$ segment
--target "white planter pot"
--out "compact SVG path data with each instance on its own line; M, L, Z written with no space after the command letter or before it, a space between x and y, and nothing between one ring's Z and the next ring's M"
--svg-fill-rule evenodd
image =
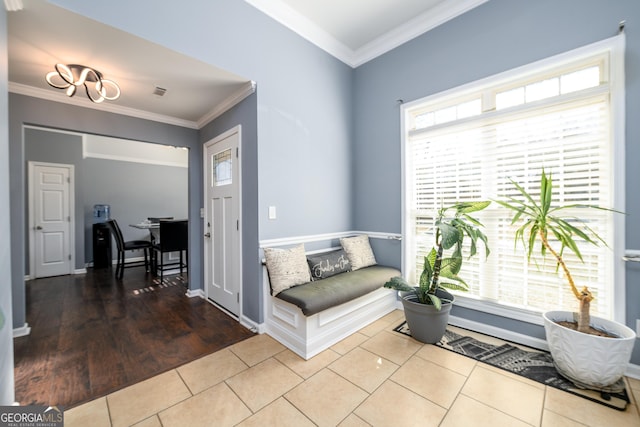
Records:
M635 332L623 324L597 317L591 316L591 326L610 333L621 338L610 338L591 335L583 333L558 325L555 321L574 321L574 313L566 311L551 311L543 314L546 338L556 367L561 374L574 382L596 388L604 388L618 381L624 374L630 360L636 337Z

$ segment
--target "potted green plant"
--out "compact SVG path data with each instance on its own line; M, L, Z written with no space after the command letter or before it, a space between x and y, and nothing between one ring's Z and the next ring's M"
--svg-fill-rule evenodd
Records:
M508 197L506 201L496 201L500 205L513 211L512 225L524 221L515 231L515 242L522 242L529 262L538 242L541 257L551 254L558 268L562 270L570 288L579 303L579 313L565 311L550 311L543 314L546 335L552 357L559 372L580 386L603 389L609 388L623 376L630 359L635 339L635 333L625 325L590 315L590 303L595 298L587 286L579 290L563 257L565 248L574 253L579 260L584 261L577 242L582 241L593 245L606 244L602 238L579 218L562 216L563 212L569 209L597 209L613 211L607 208L597 206L576 204L552 205L553 183L551 174L547 175L543 169L540 180L540 195L536 198L515 181L511 181L522 198ZM561 247L555 249L548 240L553 237Z
M490 255L486 236L480 229L483 225L469 214L485 209L491 202L486 200L478 202L461 202L439 209L435 224L435 245L424 259L423 269L417 286L410 285L404 278L397 276L390 279L384 286L400 292L407 323L413 338L424 343L435 343L441 339L448 323L449 312L455 297L446 289L468 291L468 285L459 275L463 261L463 245L465 238L469 239L468 258L476 256L478 240L483 241L485 248L485 256ZM451 250L450 255L445 256L445 251Z

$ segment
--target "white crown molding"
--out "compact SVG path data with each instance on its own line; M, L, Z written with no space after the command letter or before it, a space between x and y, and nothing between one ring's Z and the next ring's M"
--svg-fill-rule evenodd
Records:
M205 125L233 107L252 94L256 91L256 82L250 81L239 90L224 100L212 110L195 122L169 116L158 114L136 109L106 103L98 104L93 103L87 99L81 98L70 98L51 91L13 82L9 82L8 88L9 92L72 105L86 108L90 108L133 117L194 129L200 129Z
M249 4L309 41L345 63L351 65L350 63L354 55L354 51L336 39L315 23L292 8L282 1L278 0L244 0Z
M458 16L488 1L489 0L447 0L426 12L370 42L355 51L346 46L309 19L302 15L280 0L244 0L249 4L282 24L325 51L353 68L357 67Z
M201 117L197 122L198 129L200 129L210 122L224 113L236 105L256 91L256 82L250 81L242 88L230 96L208 113Z
M21 0L4 0L5 7L8 12L19 11L23 9L23 1Z
M192 121L185 120L173 117L121 106L113 104L96 104L84 98L78 97L70 98L66 96L61 96L60 92L55 92L48 90L13 82L9 82L9 92L72 105L87 108L135 117L159 122L188 128L197 129L197 123Z
M354 55L350 65L355 68L411 40L451 20L488 1L489 0L449 0L439 4L432 9L414 18L402 25L373 40L357 50Z

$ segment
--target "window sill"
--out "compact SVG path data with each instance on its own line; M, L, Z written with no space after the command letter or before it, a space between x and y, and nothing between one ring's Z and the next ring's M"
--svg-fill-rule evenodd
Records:
M498 316L516 320L536 325L543 326L544 322L542 317L542 313L508 306L488 301L480 300L456 294L455 297L455 304L461 307Z

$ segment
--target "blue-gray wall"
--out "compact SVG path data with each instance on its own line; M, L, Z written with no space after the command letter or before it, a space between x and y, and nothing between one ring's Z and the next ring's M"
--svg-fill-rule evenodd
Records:
M85 245L83 220L84 216L84 208L82 202L82 184L84 180L82 152L82 136L65 133L49 132L39 129L25 128L23 149L24 155L24 180L25 196L28 196L28 172L27 161L59 163L74 165L75 199L75 210L72 214L75 220L75 248L76 254L74 269L82 269L85 265ZM31 272L29 264L29 238L28 221L25 215L23 240L24 244L25 276ZM28 197L24 197L24 213L28 216Z
M6 31L0 31L0 405L11 405L15 402L14 385L14 378L12 316L11 262L12 252L9 239L10 235L10 220L9 161L8 114L8 91L7 40ZM0 28L6 28L6 10L0 6Z
M162 217L187 218L188 200L188 168L96 158L83 158L82 135L37 128L24 128L24 159L28 161L69 164L74 166L75 208L74 216L75 224L75 269L80 270L93 260L92 236L93 208L94 204L108 204L111 208L111 217L117 220L121 227L125 240L145 239L149 237L148 231L128 227L127 224L139 223L149 216ZM28 224L25 224L25 247L26 273L30 275L29 254ZM126 256L140 256L140 253L127 252ZM25 198L25 209L28 213L28 198ZM29 179L28 172L25 176L26 189ZM115 260L115 249L111 252Z
M260 239L334 232L350 229L352 222L351 208L352 188L351 184L352 98L352 69L243 1L231 0L193 0L188 7L177 7L171 3L152 0L93 2L78 0L53 0L52 2L89 17L257 82L258 91L259 179L260 184L258 212ZM277 206L278 220L268 220L267 206Z
M82 185L83 221L83 228L86 262L93 261L93 241L92 237L93 219L93 205L98 204L110 204L110 217L118 222L125 240L142 240L149 239L149 231L133 228L128 225L139 223L149 217L172 217L176 219L188 219L188 168L182 167L93 158L87 158L84 162L85 173ZM125 257L141 257L142 252L129 252ZM115 246L111 257L116 258Z
M121 0L105 3L70 0L52 1L71 10L257 82L257 136L257 196L253 221L257 221L256 240L337 232L352 229L352 113L352 69L246 3L238 0L194 1L189 8L176 8L171 4L148 0L132 2ZM262 292L259 279L260 259L257 241L248 244L244 235L243 247L246 257L243 264L243 313L258 323L262 322L261 304ZM268 220L268 206L276 206L278 216L277 220ZM216 135L204 128L202 143ZM246 154L243 158L243 170L247 170ZM149 19L149 10L154 10L153 19ZM222 126L215 125L218 130L227 130ZM243 202L243 213L249 211Z
M262 318L262 291L260 277L261 269L257 251L259 243L258 232L258 166L257 103L258 95L255 93L201 129L199 138L202 145L225 132L239 125L241 126L242 214L241 226L242 230L242 314L255 321ZM201 240L201 255L203 252L203 241Z
M258 239L267 239L356 229L369 231L400 232L400 121L397 99L409 101L614 35L621 20L627 19L627 213L627 248L640 248L640 221L632 221L640 212L640 200L632 193L640 171L633 166L639 155L640 124L634 119L639 113L640 3L636 0L537 0L493 0L362 66L354 71L240 0L193 1L190 8L176 8L171 4L152 0L96 2L77 0L52 0L57 4L92 18L256 81L258 85L257 112L258 199L257 203ZM627 323L633 325L640 316L640 308L635 303L640 299L639 272L636 267L627 267ZM496 317L460 310L459 315L535 335L528 327ZM278 220L267 220L267 208L272 205L278 208ZM637 348L632 361L640 365L640 355ZM201 171L193 170L190 177L201 176ZM192 202L189 209L200 209ZM151 20L148 10L155 11Z
M620 21L626 20L627 49L626 54L626 213L626 246L630 249L640 249L640 199L637 188L640 177L640 123L637 119L640 114L640 0L603 1L599 0L491 0L483 5L359 67L354 76L355 115L354 166L354 221L356 229L401 232L401 184L400 109L397 100L411 101L616 35ZM453 314L488 324L543 338L542 328L482 313L455 307ZM635 319L640 319L640 269L637 263L628 263L626 278L627 325L635 329ZM640 346L636 345L632 363L640 364Z
M11 188L10 196L12 272L13 328L22 327L26 322L26 306L24 280L26 269L24 230L26 226L26 211L25 207L26 193L26 167L24 133L24 125L28 125L142 141L189 148L188 204L190 252L197 253L198 243L202 235L202 223L199 219L202 189L201 146L198 141L198 131L157 122L63 104L11 93L9 97L9 169ZM202 268L196 257L190 257L190 287L200 288L202 281ZM76 208L76 214L84 218L84 210ZM75 243L84 246L84 240Z

